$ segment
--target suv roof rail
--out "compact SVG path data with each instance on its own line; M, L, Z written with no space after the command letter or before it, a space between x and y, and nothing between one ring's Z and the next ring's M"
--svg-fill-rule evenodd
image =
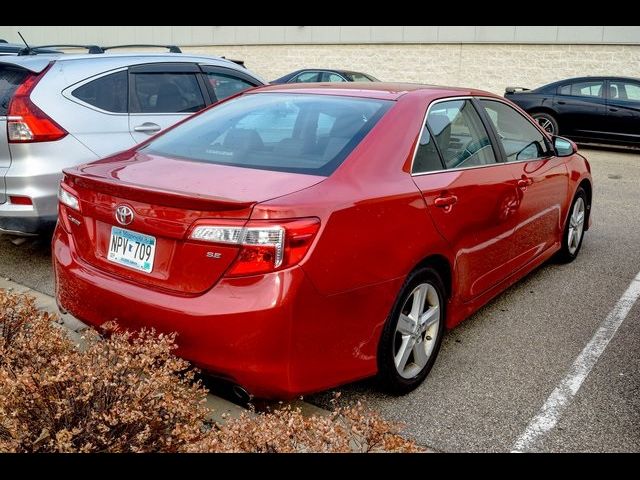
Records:
M44 49L55 48L80 48L87 49L89 54L97 54L104 53L104 50L100 47L96 45L89 45L67 44L58 44L54 45L32 46L23 48L18 52L18 56L34 55L38 53L51 53L49 52L38 52Z
M150 48L155 47L168 49L170 53L182 53L182 50L178 47L174 45L165 45L143 44L134 44L130 45L117 45L105 47L102 47L102 50L105 52L109 50L123 48ZM97 53L103 53L102 51Z
M246 68L245 62L242 60L240 60L228 58L226 56L222 56L219 58L225 59L243 67Z

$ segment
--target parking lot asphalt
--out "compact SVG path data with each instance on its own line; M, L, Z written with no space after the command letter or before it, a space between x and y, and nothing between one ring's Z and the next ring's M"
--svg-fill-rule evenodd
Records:
M339 388L343 400L364 400L388 418L404 423L406 434L439 451L510 451L603 321L640 270L640 154L603 150L581 150L591 162L595 184L592 229L587 233L579 258L570 265L547 264L508 290L445 337L438 360L424 384L411 394L398 398L381 394L371 380ZM554 428L541 437L531 449L535 451L617 451L640 452L640 302L637 301ZM52 295L51 257L46 239L28 239L23 245L14 245L8 237L0 236L0 276ZM328 392L306 398L308 402L326 407L332 394Z

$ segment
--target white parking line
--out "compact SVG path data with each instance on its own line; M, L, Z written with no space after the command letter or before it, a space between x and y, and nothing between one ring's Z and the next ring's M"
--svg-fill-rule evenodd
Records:
M640 296L640 273L638 273L622 296L604 320L595 334L576 359L562 380L551 394L536 417L531 420L526 429L512 447L512 453L525 452L530 451L537 443L544 434L554 428L562 414L579 390L582 384L596 363Z

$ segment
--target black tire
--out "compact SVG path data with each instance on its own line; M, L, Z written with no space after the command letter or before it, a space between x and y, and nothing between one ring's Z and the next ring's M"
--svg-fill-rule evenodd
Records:
M548 113L544 112L535 112L531 115L535 121L548 133L552 135L559 135L559 126L558 122L554 116Z
M378 381L382 390L395 395L401 395L411 392L423 382L434 364L440 348L445 329L446 307L445 289L441 277L435 269L429 267L425 267L416 270L409 275L400 291L390 315L383 330L378 350ZM416 288L420 285L427 283L433 286L437 293L439 304L439 314L437 334L436 338L429 341L434 341L433 348L426 364L418 374L411 378L403 378L396 367L394 351L396 343L396 330L402 310Z
M561 263L570 263L576 259L581 249L584 238L585 230L588 221L589 207L586 194L583 188L581 186L577 191L572 202L567 216L565 228L563 234L561 250L556 254L556 260ZM570 229L572 228L572 216L575 206L581 199L584 205L584 217L582 231L576 248L575 243L572 247L569 244Z

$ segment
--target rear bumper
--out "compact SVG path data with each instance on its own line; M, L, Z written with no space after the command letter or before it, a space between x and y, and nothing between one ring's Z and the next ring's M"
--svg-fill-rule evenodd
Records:
M0 188L4 187L4 203L0 203L0 229L16 234L34 235L53 228L57 217L57 194L63 169L89 161L97 159L95 155L72 136L69 135L59 141L51 142L16 144L11 144L11 159L8 168L0 169L0 175L4 175L4 179L0 178ZM15 205L10 203L9 196L19 196L31 198L32 206Z
M264 398L291 398L374 375L377 371L376 352L381 331L402 279L327 297L319 295L300 266L263 276L221 280L205 294L185 297L133 284L90 266L77 256L73 238L58 225L52 243L57 300L60 306L84 322L97 327L108 321L116 321L119 326L129 329L152 328L165 333L177 332L178 354L208 372L241 385L252 394Z
M57 219L57 189L62 176L62 172L56 172L27 176L15 176L10 168L5 176L6 194L6 201L0 205L0 231L20 235L32 235L42 233L47 230L52 231ZM17 205L10 203L10 196L16 196L27 197L31 199L33 205Z
M16 215L2 215L8 211L2 208L6 205L0 205L0 233L21 236L29 236L43 234L49 234L55 227L57 219L57 215L51 216L42 216L38 215L24 216L20 210L11 213Z
M263 397L290 397L296 394L289 382L289 339L291 315L286 298L299 287L304 275L299 268L262 277L251 286L247 281L222 281L214 288L204 294L194 297L184 297L137 286L95 269L76 257L72 246L67 241L67 234L57 229L53 239L54 266L56 282L56 295L60 306L87 324L97 327L108 321L115 321L121 327L132 330L152 328L165 333L178 332L178 354L204 370L241 385L251 393ZM239 282L244 283L241 288L233 288Z

